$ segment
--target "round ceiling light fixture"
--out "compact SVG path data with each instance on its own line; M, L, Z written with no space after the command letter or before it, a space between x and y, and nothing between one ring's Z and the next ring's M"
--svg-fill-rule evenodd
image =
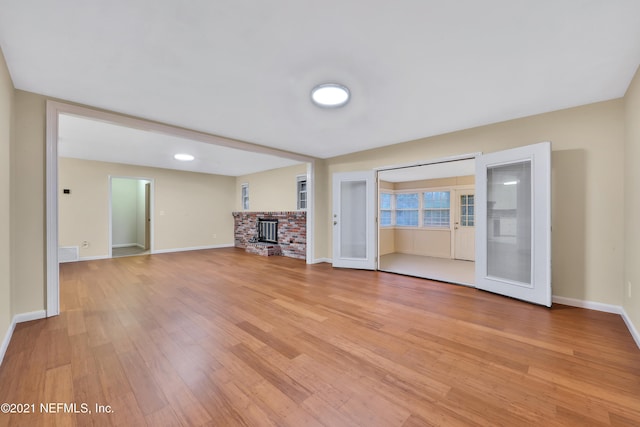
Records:
M184 153L177 153L179 154L175 154L174 157L176 160L183 161L193 161L195 157L192 155Z
M350 91L346 86L335 83L324 83L326 84L321 84L314 87L311 92L311 98L315 105L324 108L338 108L347 104L350 99Z

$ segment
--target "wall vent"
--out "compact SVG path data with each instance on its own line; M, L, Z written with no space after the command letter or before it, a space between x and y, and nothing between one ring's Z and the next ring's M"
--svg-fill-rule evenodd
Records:
M70 246L68 247L59 247L59 251L58 258L59 263L73 262L79 260L79 246Z

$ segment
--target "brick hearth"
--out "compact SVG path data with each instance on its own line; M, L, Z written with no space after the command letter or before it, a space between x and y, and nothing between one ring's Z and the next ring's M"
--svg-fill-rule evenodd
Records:
M300 259L306 259L306 211L283 211L281 212L233 212L234 220L234 231L235 247L243 248L248 252L264 256L279 255ZM250 242L250 240L257 238L257 223L259 219L278 219L278 244Z

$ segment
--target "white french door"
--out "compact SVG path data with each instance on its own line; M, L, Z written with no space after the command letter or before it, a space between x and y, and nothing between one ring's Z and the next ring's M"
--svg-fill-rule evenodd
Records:
M475 261L475 191L472 189L458 190L454 191L455 203L455 212L453 245L454 259L471 261Z
M376 210L376 196L375 171L339 173L333 174L333 214L332 218L333 234L333 267L376 270L376 258L377 230L375 222Z
M476 158L476 288L551 307L551 235L550 166L551 143L545 142L518 148L481 155Z

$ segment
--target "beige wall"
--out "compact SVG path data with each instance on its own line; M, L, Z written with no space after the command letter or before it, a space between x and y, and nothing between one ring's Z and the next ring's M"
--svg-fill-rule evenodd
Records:
M552 146L553 288L553 295L617 305L622 305L623 257L624 244L623 211L615 207L623 206L624 100L618 99L457 132L328 159L325 180L319 184L327 190L328 197L324 200L331 212L331 177L334 172L368 170L378 167L428 160L475 152L492 152L544 141L552 141ZM316 252L316 258L331 257L330 215L316 217L316 239L327 242L316 242L316 248L325 247L326 253Z
M626 129L624 153L625 157L625 221L624 230L626 238L625 243L625 271L623 291L623 305L636 330L640 333L640 200L640 68L628 89L625 98ZM631 286L631 296L629 296L628 286Z
M395 252L399 253L434 257L445 258L451 258L451 232L449 229L437 230L418 228L395 228L394 241Z
M4 339L5 333L9 328L12 318L10 253L10 171L11 167L10 156L11 134L14 103L14 88L1 49L0 51L0 345Z
M16 89L15 96L14 124L11 151L11 265L13 314L44 310L46 290L45 281L46 246L45 225L46 218L45 163L45 97L22 91Z
M396 252L395 241L395 228L379 228L378 232L379 244L379 254L380 256Z
M332 237L328 234L333 232L331 224L331 207L330 178L328 170L328 165L326 160L316 160L313 167L314 189L315 196L313 205L314 223L315 228L313 242L314 256L314 260L321 260L330 261L331 250L329 246L332 241Z
M264 172L236 177L236 192L235 211L242 211L241 192L241 185L245 183L249 183L249 211L293 211L297 210L297 176L307 174L307 163L266 171Z
M154 251L223 245L233 245L233 220L232 213L235 197L234 190L235 178L231 177L110 163L64 158L59 158L59 246L81 246L81 241L89 241L89 248L80 248L80 257L103 257L108 255L109 227L108 211L109 189L109 176L130 177L154 180L153 219ZM61 194L64 187L72 190L70 195Z

